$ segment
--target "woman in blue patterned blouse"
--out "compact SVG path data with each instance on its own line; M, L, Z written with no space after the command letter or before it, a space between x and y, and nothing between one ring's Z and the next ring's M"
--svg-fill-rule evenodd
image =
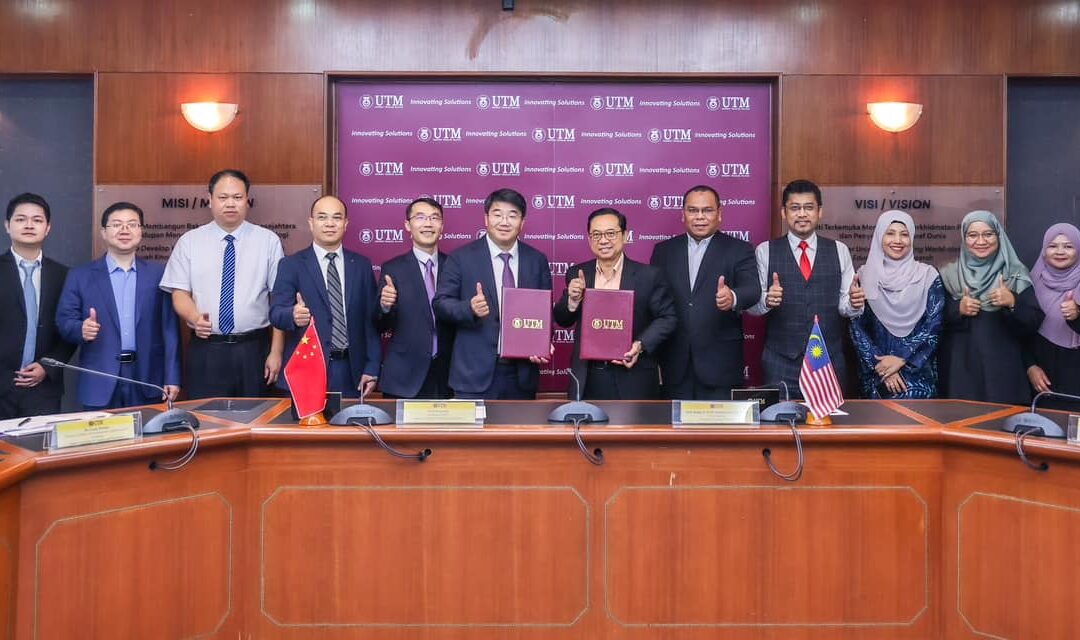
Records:
M857 273L866 295L867 307L861 316L852 320L850 330L858 356L863 395L867 398L934 398L937 379L936 349L943 322L944 286L934 266L915 261L912 242L915 235L915 224L906 212L894 210L883 213L878 219L866 264Z

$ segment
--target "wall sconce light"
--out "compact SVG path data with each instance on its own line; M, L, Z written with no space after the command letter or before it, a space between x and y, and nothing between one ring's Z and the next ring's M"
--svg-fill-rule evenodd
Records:
M875 125L885 131L895 133L907 130L916 124L920 117L923 109L923 104L900 102L876 102L867 104L867 112Z
M194 103L182 103L181 109L184 119L193 127L204 132L217 132L228 126L234 119L238 111L238 104L210 102L198 102Z

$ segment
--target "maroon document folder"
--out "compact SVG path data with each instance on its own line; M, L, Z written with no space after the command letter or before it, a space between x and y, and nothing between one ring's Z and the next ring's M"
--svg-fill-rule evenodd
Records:
M500 328L501 346L500 357L509 358L550 357L551 333L551 291L519 288L503 288L503 295Z
M580 358L584 360L621 360L631 347L633 332L634 291L587 289L583 300L579 339L580 347Z

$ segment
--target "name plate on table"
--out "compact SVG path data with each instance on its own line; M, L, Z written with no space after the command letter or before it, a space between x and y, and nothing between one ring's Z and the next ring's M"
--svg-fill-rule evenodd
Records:
M517 288L504 288L500 319L501 357L506 358L527 359L534 356L546 358L551 357L551 291Z
M580 346L579 352L581 360L622 360L631 347L633 339L633 319L634 291L587 289L582 303L580 327L578 339Z
M107 416L103 418L63 421L53 424L48 438L48 449L51 451L63 448L137 439L142 435L141 413L126 413Z
M746 426L759 426L759 403L755 401L689 401L675 400L672 404L672 425L678 427L713 427L726 425L747 427Z
M482 400L437 400L435 401L398 399L397 404L397 426L404 428L413 427L457 429L466 428L482 428L486 415L486 408Z
M1066 432L1067 438L1067 442L1071 444L1080 444L1080 415L1071 414L1068 418Z

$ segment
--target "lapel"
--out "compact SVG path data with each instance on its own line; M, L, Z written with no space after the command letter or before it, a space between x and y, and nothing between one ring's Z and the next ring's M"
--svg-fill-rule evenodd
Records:
M675 281L677 282L692 294L695 284L690 282L689 267L688 234L685 233L676 237L679 239L673 244L674 252L674 265Z
M693 290L696 292L698 287L702 285L705 272L715 272L711 269L706 269L707 265L711 266L719 260L721 250L719 237L720 233L718 230L713 236L703 256L698 272L698 278Z
M19 307L22 311L25 320L26 315L26 311L21 283L20 270L13 254L9 251L0 254L0 278L7 281L3 283L3 290L12 292L12 296L16 299Z
M518 288L534 288L528 285L536 281L535 275L532 268L534 266L532 261L525 261L525 252L523 244L519 240L518 247L518 275L516 283Z
M496 280L494 262L489 249L487 236L478 240L476 245L477 259L481 260L483 265L480 272L487 280L481 283L485 296L492 310L492 314L497 321L500 317L501 301L497 293ZM466 301L470 300L475 294L474 284L469 284L465 286L467 292Z
M329 300L325 284L326 280L323 274L316 255L311 245L300 254L300 258L305 264L309 276L316 284L315 288L325 309L329 310Z
M620 281L620 290L631 291L635 289L637 270L637 264L624 254L623 259L623 272Z
M93 264L93 284L96 288L97 298L103 301L106 308L102 310L108 313L112 325L119 335L120 330L118 310L105 257L104 256Z
M138 327L140 322L144 306L148 306L152 310L156 309L156 305L149 302L156 300L156 292L158 289L159 282L152 281L149 272L149 263L142 259L136 258L135 262L136 268L136 293L135 316L135 326ZM148 304L139 304L143 300Z

